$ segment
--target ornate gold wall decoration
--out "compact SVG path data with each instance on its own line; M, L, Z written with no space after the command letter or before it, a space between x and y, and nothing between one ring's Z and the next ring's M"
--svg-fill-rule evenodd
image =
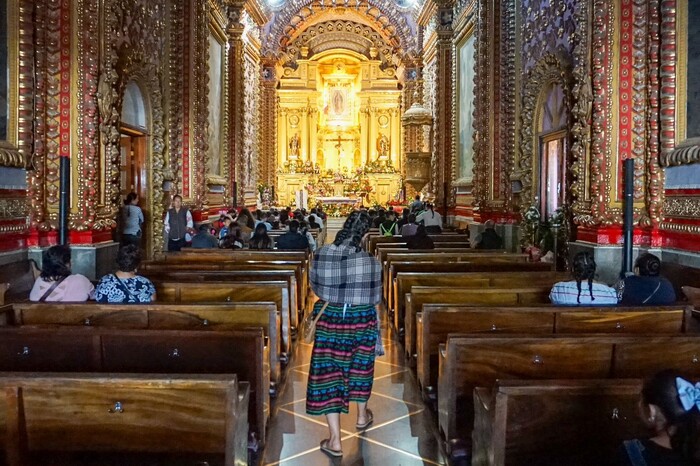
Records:
M246 25L245 46L243 64L243 82L245 108L243 121L244 125L243 134L243 152L242 169L240 178L247 189L254 189L259 178L258 166L260 154L261 138L260 126L261 120L260 114L261 104L261 98L259 41L250 17L246 13L243 20Z
M190 168L192 176L192 207L199 210L206 209L207 203L208 128L208 68L209 46L208 40L209 34L210 11L213 2L208 1L192 1L191 6L194 19L194 29L192 50L193 66L191 77L193 85L192 100L192 116L190 134Z
M696 197L685 197L681 198L675 197L668 197L664 200L663 207L664 214L671 217L681 218L696 219L700 218L700 198Z
M244 49L243 35L244 27L240 20L242 13L242 6L236 6L230 5L228 9L229 24L227 30L229 41L229 110L233 112L231 120L231 128L229 154L230 179L239 183L238 192L232 193L231 198L236 200L237 205L243 204L243 187L242 183L243 163L243 142L244 86L243 71Z
M538 110L541 104L544 91L552 84L560 84L564 92L564 106L568 109L568 113L571 118L572 86L571 65L564 57L551 54L547 54L526 74L522 99L521 124L521 150L519 156L519 165L516 174L522 185L521 198L521 213L525 213L528 208L534 204L535 197L532 191L540 176L533 170L537 165L535 158L539 153L537 127L539 123Z
M34 57L34 81L33 85L34 111L27 112L34 115L34 123L32 169L27 174L28 196L30 200L30 206L29 223L31 227L43 231L49 230L50 226L46 219L45 192L46 194L44 160L46 149L44 142L44 136L46 131L45 116L45 94L47 82L46 75L46 29L45 25L47 8L44 0L38 0L32 4L28 2L20 2L19 30L25 52L21 59L24 63L20 68L29 70L33 67L27 65L26 61ZM28 144L33 137L23 137L22 142ZM27 82L28 89L32 89L31 82ZM36 37L32 32L36 28Z
M497 172L498 180L498 197L502 199L505 206L512 206L512 190L509 176L515 167L516 138L515 134L516 126L516 95L517 86L515 57L517 41L515 27L516 7L516 0L501 1L501 56L499 62L500 88L500 102L499 131L501 143L499 145L499 158L502 169Z
M261 176L260 181L269 186L274 185L275 180L277 145L277 117L278 109L276 87L277 83L276 68L276 59L264 58L261 63L261 81L262 85L261 98L261 150L259 161L259 172Z
M119 178L120 149L119 144L119 126L125 86L132 80L138 84L146 97L150 114L149 137L150 145L147 171L149 175L148 185L150 189L149 210L153 213L146 236L152 238L151 253L163 249L162 228L161 208L164 161L165 128L162 104L162 91L161 64L158 59L162 54L164 29L163 16L166 7L163 1L158 2L141 0L117 0L105 3L103 36L104 50L98 95L101 120L100 130L104 152L104 184L103 205L92 225L72 219L71 228L81 230L91 227L95 229L111 227L120 203ZM94 204L96 200L92 196L87 203ZM88 191L94 197L94 191Z
M27 198L21 197L23 198L0 198L0 220L22 219L27 217L30 211L30 206ZM26 224L22 226L26 229Z
M474 138L473 150L474 154L474 174L473 183L474 209L478 211L486 209L489 199L491 180L491 161L489 155L489 141L491 141L491 128L489 122L489 116L491 112L491 103L489 89L490 74L488 45L491 40L489 24L489 11L486 4L487 0L478 0L477 6L476 43L476 65L475 73L476 91L475 99Z
M185 10L183 0L169 0L168 4L167 27L168 46L169 56L167 74L164 78L164 82L168 84L164 89L168 131L167 147L164 153L165 159L165 168L163 174L166 180L174 183L173 192L182 193L182 188L178 183L182 176L183 144L183 135L185 112L184 92L185 82L185 38L190 36L185 32Z
M647 73L648 77L647 90L647 116L648 122L646 155L649 185L646 191L646 199L649 215L654 225L658 225L662 220L662 214L660 207L660 202L663 198L663 172L653 161L659 161L660 151L659 115L660 109L660 84L659 80L660 60L659 54L660 50L660 5L659 0L648 0L647 5L648 16L647 23L648 37L647 58L648 68Z
M8 70L2 70L8 77L8 86L7 105L10 110L8 114L6 139L0 140L0 165L9 167L24 168L30 165L31 151L28 144L31 139L32 109L32 65L28 58L32 55L27 53L31 48L31 30L26 22L31 21L31 7L27 5L20 5L20 1L10 1L6 4L7 22L7 60Z

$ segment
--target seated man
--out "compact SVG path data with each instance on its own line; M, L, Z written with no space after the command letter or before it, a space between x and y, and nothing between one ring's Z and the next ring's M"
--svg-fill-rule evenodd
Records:
M192 238L192 242L191 247L194 248L204 249L209 248L218 248L219 241L216 237L209 232L209 224L203 224L199 226L198 233Z
M661 264L660 259L652 254L646 253L639 256L635 264L635 270L637 274L625 277L618 285L618 296L622 305L663 305L675 303L676 299L675 292L673 286L669 280L659 275Z
M503 241L502 239L495 230L495 222L492 220L487 220L484 225L485 229L482 233L478 234L474 241L473 247L476 249L482 249L486 250L495 249L501 249L503 246Z
M278 249L309 249L309 242L306 236L301 234L299 231L300 224L298 220L291 220L289 223L289 231L279 237L276 243Z

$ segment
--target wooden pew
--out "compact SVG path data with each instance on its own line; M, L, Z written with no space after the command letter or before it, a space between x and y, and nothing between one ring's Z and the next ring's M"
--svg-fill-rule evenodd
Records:
M66 452L82 452L157 453L178 458L188 455L206 458L212 454L223 458L226 466L247 464L249 383L238 382L237 375L124 375L31 373L0 373L0 386L4 392L2 419L7 466L26 466L33 463L29 458L39 456L38 464L55 464L56 457Z
M385 245L395 243L405 243L407 238L400 235L388 236L373 235L375 236L370 236L368 241L369 247L368 251L370 251L374 256L376 253L376 248L380 245L384 246ZM432 239L434 243L439 243L443 245L454 242L459 243L469 243L469 235L461 234L431 234L427 235Z
M642 379L594 380L499 380L494 387L478 387L474 392L475 419L473 437L472 466L527 466L532 465L553 466L557 465L580 466L607 464L620 446L623 440L648 437L648 430L638 415L638 405L643 384Z
M513 264L528 263L528 257L523 254L486 251L471 249L455 249L453 250L447 249L429 251L417 250L409 252L387 252L383 250L379 250L380 262L382 265L385 296L387 300L395 276L392 271L391 267L394 262L419 262L452 263L466 262L472 264ZM511 270L515 271L520 270L516 268Z
M390 281L392 287L386 291L391 297L393 289L393 285L397 274L403 272L426 273L463 273L486 272L523 272L527 271L532 272L552 272L551 264L539 262L497 262L493 263L483 262L472 263L468 262L398 261L393 261L387 265L389 270L386 279ZM395 314L394 316L394 326L398 329ZM391 315L396 313L390 310Z
M274 302L246 302L244 303L187 304L160 303L142 304L51 303L18 303L8 309L8 321L15 325L50 326L87 326L132 329L174 330L222 330L261 327L268 339L270 374L273 396L282 378L280 363L281 345L280 315Z
M405 332L404 347L407 357L414 358L416 353L416 314L422 311L424 305L429 303L438 304L459 304L467 306L507 306L543 304L550 305L549 296L552 285L546 283L514 288L472 288L438 287L414 286L405 297Z
M439 352L438 409L439 427L450 444L456 439L469 440L474 424L473 390L477 387L490 387L499 379L547 379L644 378L664 369L674 369L687 376L695 378L700 375L700 337L683 335L631 335L583 334L574 336L568 335L518 335L496 336L480 334L451 334Z
M410 292L413 286L440 286L471 287L489 287L502 288L528 286L543 284L552 285L559 281L567 280L570 276L566 273L558 273L547 270L537 273L529 272L499 272L495 271L458 273L452 272L445 273L425 272L398 272L393 280L390 294L389 306L394 312L394 319L398 329L402 328L405 315L405 295Z
M475 307L433 304L426 304L416 317L417 341L417 378L425 393L434 393L438 379L437 368L439 345L445 342L449 333L488 333L492 334L511 333L547 334L558 333L570 334L587 333L662 334L700 333L697 320L692 317L692 310L687 306L614 307L575 307L569 306L529 307Z
M276 261L264 261L246 260L240 261L231 260L231 261L195 263L171 263L148 261L141 264L140 270L144 275L165 273L170 272L214 272L271 271L281 271L292 270L295 272L297 287L297 299L300 309L305 308L305 302L308 292L308 275L302 260Z
M297 283L295 270L227 270L223 271L195 270L188 271L180 270L169 270L165 268L157 271L150 271L144 274L154 282L181 282L198 283L221 282L244 282L267 281L286 281L288 284L290 300L290 309L296 309L296 312L290 312L290 327L294 333L298 327L303 308L299 299L300 293L300 288Z
M21 372L80 372L162 374L237 374L239 379L249 382L251 391L249 413L251 428L264 443L265 429L269 413L269 352L262 329L229 330L223 331L195 331L108 329L84 327L46 328L13 327L0 328L0 371Z
M176 303L203 303L240 302L251 302L274 301L281 316L281 340L282 351L287 357L291 354L292 344L290 320L291 313L298 310L291 310L291 305L287 283L282 281L252 282L207 282L205 286L199 283L163 282L154 282L156 287L158 300L163 302ZM286 358L282 356L283 364Z

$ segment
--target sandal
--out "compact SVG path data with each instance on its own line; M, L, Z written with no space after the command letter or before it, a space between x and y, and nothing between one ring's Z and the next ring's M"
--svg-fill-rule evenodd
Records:
M342 457L344 453L340 450L335 450L331 448L328 446L329 442L329 439L326 439L320 442L320 450L329 455L333 457Z
M367 419L365 423L361 424L356 424L356 429L359 430L363 430L370 426L373 422L374 420L372 411L370 409L366 409L366 417Z

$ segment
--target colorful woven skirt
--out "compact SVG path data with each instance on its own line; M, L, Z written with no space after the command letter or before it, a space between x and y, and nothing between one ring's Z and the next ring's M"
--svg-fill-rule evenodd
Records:
M344 309L344 305L336 306L329 304L317 323L308 379L306 413L313 415L320 415L332 413L348 413L349 402L365 402L370 398L374 373L375 347L377 336L377 316L375 307L370 305L348 306ZM323 303L318 301L313 309L314 314L320 311Z

